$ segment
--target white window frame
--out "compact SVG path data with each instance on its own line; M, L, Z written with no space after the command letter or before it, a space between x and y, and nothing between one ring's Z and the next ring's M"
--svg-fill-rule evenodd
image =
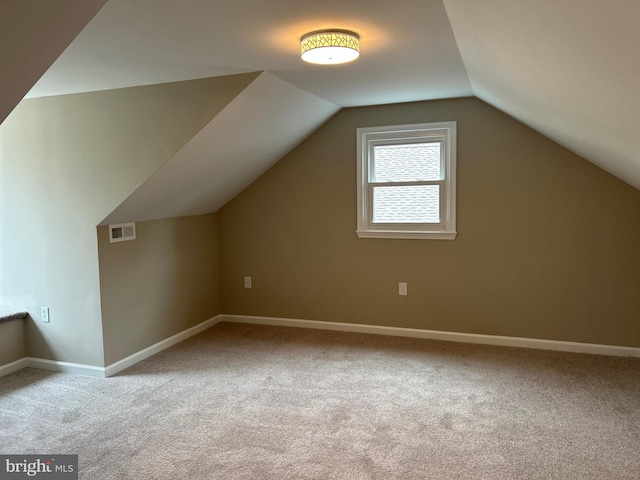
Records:
M359 238L431 239L452 240L456 238L456 121L445 122L357 128L357 157L358 161L357 182L357 234ZM422 143L441 142L441 178L437 180L416 182L371 182L374 146L391 145ZM413 185L440 185L440 223L372 223L373 186L410 186Z

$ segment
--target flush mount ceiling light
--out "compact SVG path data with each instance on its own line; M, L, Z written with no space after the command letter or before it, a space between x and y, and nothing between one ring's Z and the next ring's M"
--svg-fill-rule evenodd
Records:
M344 63L355 60L359 55L359 36L354 32L343 30L323 30L308 33L301 38L301 59L310 63L328 65Z

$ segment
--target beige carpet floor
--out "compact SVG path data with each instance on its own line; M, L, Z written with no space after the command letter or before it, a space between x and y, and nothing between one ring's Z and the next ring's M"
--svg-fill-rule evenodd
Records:
M27 369L0 379L0 453L80 454L80 479L446 479L640 479L640 360L634 359L559 353L313 330L222 323L111 378L101 379Z

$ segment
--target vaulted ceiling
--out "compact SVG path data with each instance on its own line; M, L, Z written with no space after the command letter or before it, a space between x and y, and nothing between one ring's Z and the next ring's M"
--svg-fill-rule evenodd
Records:
M241 191L338 110L338 107L290 84L267 72L263 72L255 79L186 144L177 152L105 219L102 223L109 224L202 214L216 211Z
M251 72L264 72L204 130L209 141L232 138L250 111L261 112L254 120L274 123L274 137L282 140L249 165L229 161L240 151L259 151L244 144L208 157L204 133L188 144L117 211L113 218L138 220L217 209L226 198L254 178L341 107L475 95L640 189L640 137L634 130L640 123L640 101L635 88L640 81L639 30L635 25L640 15L638 0L538 0L534 2L447 0L405 0L391 3L385 0L316 1L302 0L241 0L213 2L209 0L110 0L91 18L104 1L54 0L47 2L9 0L14 12L3 10L3 44L16 46L2 48L2 99L7 105L30 89L28 97L67 94ZM323 28L344 28L360 33L362 57L349 65L325 67L306 64L299 59L299 39L304 33ZM234 187L218 198L194 193L194 181L213 172L227 175ZM151 205L161 205L160 191L167 194L167 178L191 192L182 209L168 211ZM69 20L48 25L41 18L55 18L55 14ZM38 42L20 43L31 32L38 32ZM58 52L62 53L36 83L36 78ZM308 120L297 125L295 120L302 110ZM6 11L23 22L16 28ZM54 4L59 8L52 13L43 6ZM38 64L26 75L31 60ZM52 46L46 42L51 38L61 38ZM69 6L84 6L82 13ZM283 108L273 105L276 97ZM20 62L6 60L19 56Z

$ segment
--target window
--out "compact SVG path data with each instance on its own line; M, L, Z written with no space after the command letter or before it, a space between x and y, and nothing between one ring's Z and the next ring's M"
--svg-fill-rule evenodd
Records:
M455 194L456 149L456 122L357 128L358 172L358 218L357 233L360 238L454 239L456 234Z

